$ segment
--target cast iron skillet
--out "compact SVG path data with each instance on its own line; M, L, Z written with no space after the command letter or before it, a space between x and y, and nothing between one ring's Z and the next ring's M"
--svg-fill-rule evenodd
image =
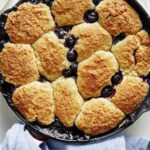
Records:
M150 110L150 90L148 95L145 99L145 100L139 109L130 115L126 116L126 117L122 123L114 129L104 134L99 135L94 137L86 135L78 129L75 127L70 128L66 128L61 124L57 118L56 119L54 123L48 126L44 126L40 125L36 120L34 123L29 123L17 110L14 106L14 105L11 99L12 95L12 93L15 89L16 88L12 85L8 83L3 80L2 76L0 76L0 85L1 91L8 104L21 121L25 124L27 129L35 135L33 136L39 137L37 136L41 137L49 139L49 138L66 142L75 142L79 143L90 142L99 141L114 135L122 131L128 127L132 124L145 112L146 112ZM34 3L38 3L41 1L47 5L51 5L52 4L52 0L20 0L14 7L4 12L0 17L0 49L2 49L4 44L5 43L9 41L9 37L8 36L5 32L4 27L7 17L8 13L12 11L17 9L17 6L24 2L28 1ZM143 28L150 33L150 18L146 12L139 3L135 0L127 0L130 5L138 12L143 23ZM143 78L148 82L149 86L150 84L150 75L146 77Z

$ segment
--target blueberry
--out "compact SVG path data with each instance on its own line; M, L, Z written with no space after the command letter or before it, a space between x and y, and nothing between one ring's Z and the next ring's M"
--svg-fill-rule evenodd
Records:
M72 26L63 26L63 29L67 32L69 32L72 28Z
M93 23L97 21L98 20L98 16L97 12L94 11L96 10L89 10L85 13L84 17L85 21L91 23Z
M93 2L96 6L97 5L101 2L99 1L103 1L101 0L93 0Z
M123 77L121 72L117 72L112 78L111 80L113 85L117 85L118 84L122 81Z
M150 81L150 72L147 76L147 77Z
M69 67L65 68L62 72L63 76L67 77L71 77L72 75L72 71L71 67Z
M8 15L4 13L4 15L3 13L0 17L1 24L5 24L5 23L7 19L7 17Z
M70 67L71 68L72 74L73 76L77 76L77 74L78 64L76 63L72 63Z
M52 6L53 0L44 0L43 3L49 6Z
M106 86L103 90L102 89L101 96L107 98L105 97L109 97L113 95L114 91L113 87L111 86Z
M1 81L3 82L1 86L1 88L2 92L6 93L10 93L9 94L13 92L15 88L14 85L10 84L5 81Z
M74 36L70 36L68 37L67 37L65 42L65 46L71 48L75 45L76 41L76 38Z
M77 71L78 65L76 63L72 63L70 66L70 67L65 68L62 72L63 76L67 77L76 76L77 75Z
M67 53L67 59L72 62L72 61L76 61L77 57L77 52L73 49L71 50Z
M33 4L43 3L42 2L44 1L42 0L27 0L27 2L29 2Z
M146 80L150 85L150 73L145 77L141 77L143 80L144 82Z
M62 28L57 28L56 27L55 32L60 39L63 39L66 35L67 34L65 30Z
M124 39L126 36L124 33L121 33L121 34L114 38L113 40L113 44L115 44Z
M47 82L46 78L41 76L40 75L39 81L43 82Z
M0 40L0 50L1 52L3 48L5 43L7 42L3 40Z

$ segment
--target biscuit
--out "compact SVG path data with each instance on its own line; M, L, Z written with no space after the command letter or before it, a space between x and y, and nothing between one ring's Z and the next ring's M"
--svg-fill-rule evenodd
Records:
M136 64L135 69L137 72L139 76L147 76L150 71L150 46L140 46L138 50L137 48L135 59L136 59Z
M12 99L15 106L19 111L29 122L33 122L37 120L40 123L43 125L47 125L51 124L54 120L54 107L53 94L53 90L51 84L47 82L43 83L41 83L36 81L22 86L18 88L17 88L13 94Z
M142 27L142 23L139 17L139 16L135 10L124 0L105 0L101 2L100 2L98 6L97 5L96 10L99 15L99 22L111 35L116 36L120 34L121 33L132 34L136 34Z
M130 35L128 36L123 40L119 42L115 45L113 45L111 52L112 50L112 52L115 56L119 64L120 68L120 69L124 74L129 75L137 75L136 71L134 70L136 61L134 56L137 49L139 48L140 44L139 39L134 35Z
M117 61L114 56L111 52L100 51L96 51L91 57L86 60L82 61L78 66L77 80L77 84L79 91L84 98L87 98L96 97L100 95L102 89L106 86L111 84L111 79L114 74L118 71L118 65Z
M140 105L143 101L146 96L147 96L149 88L148 84L141 79L142 78L130 76L125 76L121 83L116 87L116 92L114 96L111 99L112 102L126 114L129 114L135 111Z
M137 33L138 38L139 37L141 45L150 46L150 37L148 33L149 32L144 31L146 30L141 30L141 31Z
M66 56L67 54L67 50L64 46L59 40L58 37L53 33L55 32L49 32L44 35L33 44L33 47L35 51L37 57L37 61L38 67L40 74L44 76L46 78L51 81L54 80L60 76L61 76L62 72L62 71L65 67L69 65L69 61L68 63Z
M76 52L77 50L78 56L78 60L79 62L83 60L88 58L90 56L95 52L99 50L109 51L111 49L112 43L112 39L109 33L104 29L97 23L89 24L91 23L85 23L78 25L73 27L73 28L70 32L70 34L75 36L78 39L76 44L75 47Z
M92 99L89 101L85 102L82 108L80 113L77 118L75 122L76 126L85 133L93 136L104 133L114 128L122 121L124 117L124 113L116 107L116 106L106 99L102 98L98 98L96 99Z
M18 43L31 44L45 33L51 30L55 27L55 24L52 17L49 7L44 4L40 4L42 3L36 5L29 3L23 3L18 7L17 11L13 12L11 12L8 16L8 18L5 27L6 31L8 34L10 38L13 43Z
M86 11L91 9L94 8L94 3L93 5L92 0L55 0L53 3L52 7L52 11L55 17L55 20L58 26L74 25L77 24L84 22L83 18Z
M73 126L75 120L80 111L81 107L83 103L83 99L79 93L75 82L73 78L68 78L60 77L60 78L53 82L52 84L54 92L55 109L55 113L56 115L59 119L66 127L70 127Z
M6 43L0 55L0 66L2 74L5 80L10 83L16 85L21 85L26 84L33 81L37 80L39 77L39 75L36 63L36 59L34 53L34 52L31 46L27 44L18 44Z

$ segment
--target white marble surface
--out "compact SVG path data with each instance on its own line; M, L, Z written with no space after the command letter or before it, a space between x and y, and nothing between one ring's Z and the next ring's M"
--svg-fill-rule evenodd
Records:
M16 116L15 116L6 103L4 99L0 93L0 144L6 132L12 125L12 124L16 122L17 120ZM125 135L129 136L133 136L140 137L138 136L142 137L140 136L149 137L150 139L150 112L148 112L146 113L140 117L140 119L135 122L134 125L133 125L124 131ZM148 0L139 0L146 8L149 12L150 14L150 1ZM9 0L7 7L4 9L6 9L15 4L18 0Z

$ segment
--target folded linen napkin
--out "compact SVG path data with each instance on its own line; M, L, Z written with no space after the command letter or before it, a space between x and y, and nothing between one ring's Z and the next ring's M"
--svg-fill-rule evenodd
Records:
M149 139L139 138L126 138L121 134L119 134L115 136L104 141L92 143L93 144L75 144L65 143L53 140L49 140L39 145L36 144L32 136L26 131L24 131L24 125L20 123L17 123L13 125L11 129L9 129L2 143L1 144L2 149L0 150L150 150L148 147L149 143Z

